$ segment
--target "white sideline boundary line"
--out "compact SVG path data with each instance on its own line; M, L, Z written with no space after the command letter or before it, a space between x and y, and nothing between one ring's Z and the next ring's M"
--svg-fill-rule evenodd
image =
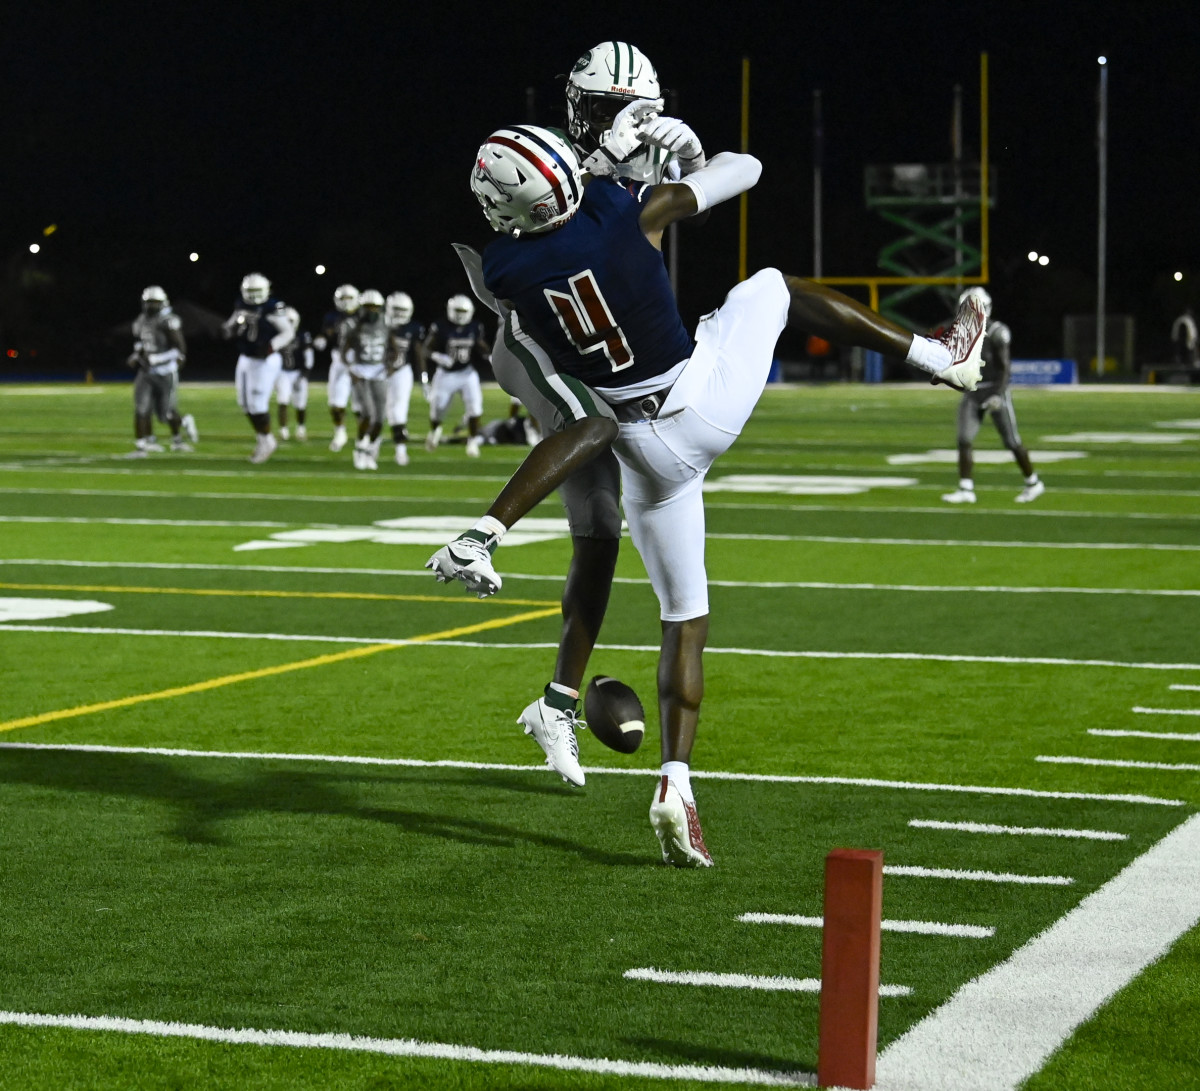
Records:
M1181 709L1157 708L1138 706L1134 706L1131 711L1141 714L1174 715L1200 716L1200 709Z
M966 870L943 868L931 868L919 866L889 865L884 864L882 874L903 877L913 877L1027 885L1043 885L1064 886L1073 885L1074 879L1066 876L1050 875L1034 875L1010 873L1001 873L979 870Z
M958 593L1115 595L1200 598L1200 589L1115 588L984 585L932 585L871 583L867 582L710 580L708 585L732 588L862 591L927 593ZM413 577L428 579L429 572L425 569L327 567L294 565L258 565L242 564L59 560L36 558L0 558L0 566L167 570L172 571L209 571L356 576ZM562 583L563 578L560 574L504 573L504 579ZM613 582L618 584L649 586L648 578L616 576Z
M1052 657L979 656L932 653L803 651L797 650L707 647L705 655L734 655L823 660L920 661L979 664L1120 668L1129 669L1188 671L1200 671L1200 664L1180 663L1128 662L1108 660L1081 660ZM82 635L122 635L160 637L165 636L226 639L293 641L353 644L391 644L403 646L414 642L404 638L366 637L349 637L324 634L287 634L252 632L195 630L172 630L0 623L0 631L59 633ZM556 649L558 645L550 642L524 642L442 640L419 642L421 647L462 648L530 651ZM657 645L597 644L595 650L658 654L661 648Z
M300 1048L383 1054L395 1057L425 1058L476 1063L518 1065L618 1076L785 1087L815 1085L815 1077L809 1073L770 1072L758 1069L738 1069L719 1066L678 1065L502 1050L489 1050L470 1046L405 1039L384 1039L345 1034L228 1028L185 1023L100 1016L42 1014L0 1011L0 1024L28 1027L49 1027L200 1040L227 1044Z
M1176 741L1186 741L1195 742L1200 741L1200 733L1158 732L1112 729L1088 729L1088 734L1096 736L1111 737L1129 737Z
M821 986L820 978L799 978L699 971L674 972L648 967L628 969L623 975L625 979L663 984L789 992L819 993ZM912 989L906 986L880 984L879 992L880 997L901 997L911 995Z
M1008 835L1029 835L1107 841L1127 841L1129 835L1117 832L1082 829L1035 827L1017 827L971 822L952 822L933 820L911 819L908 823L908 827L972 833Z
M485 771L550 772L544 764L533 765L474 762L450 759L436 760L271 752L231 752L155 747L135 747L98 744L1 742L0 750L63 751L89 753L138 754L235 760L262 760L301 761L388 767L445 768ZM693 770L690 776L701 779L790 784L838 785L907 790L937 791L1050 799L1083 800L1166 806L1185 806L1185 801L1141 795L1067 792L1008 787L977 786L896 781L868 778L766 774ZM586 774L601 775L660 776L659 768L583 767Z
M891 920L885 919L881 921L881 931L967 938L991 938L995 933L995 927L908 920ZM785 914L755 913L743 913L736 918L741 923L786 925L823 928L824 922L822 916L805 916Z
M1184 763L1166 763L1092 758L1075 756L1056 756L1038 755L1035 760L1042 763L1061 764L1072 764L1120 768L1188 772L1200 772L1200 764Z
M948 1001L889 1045L878 1057L875 1091L1013 1091L1040 1069L1065 1040L1106 1001L1166 953L1176 940L1200 921L1200 815L1192 816L1061 918L1003 962L960 988Z

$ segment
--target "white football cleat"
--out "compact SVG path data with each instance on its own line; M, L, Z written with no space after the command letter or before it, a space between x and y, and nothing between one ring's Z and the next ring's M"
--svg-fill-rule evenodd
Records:
M171 448L172 452L179 452L188 453L193 451L192 445L186 441L181 436L177 436L172 439Z
M363 451L361 445L356 444L352 452L352 457L353 467L357 470L361 470L365 469L363 462Z
M480 455L480 451L482 443L482 437L477 435L470 437L466 440L466 455L477 459Z
M289 426L283 425L279 429L279 440L286 441L290 440L291 436Z
M1043 494L1045 490L1044 483L1040 480L1035 483L1027 486L1015 498L1015 502L1022 503L1027 503L1035 500Z
M976 496L974 490L963 489L961 488L953 492L942 495L941 499L945 502L953 504L972 504L976 502Z
M154 436L150 436L139 442L142 450L149 453L162 453L165 449Z
M409 465L409 456L406 444L401 443L396 445L395 450L395 461L398 466L405 466Z
M950 365L936 375L936 379L961 391L974 391L981 379L983 339L986 331L986 321L982 305L975 293L971 293L962 301L955 318L940 340L949 352L951 361Z
M270 458L277 448L278 442L272 433L258 435L254 452L250 457L249 461L254 464L264 463Z
M582 787L585 783L585 777L578 759L578 744L574 729L587 727L585 722L579 719L574 711L562 711L549 706L543 697L530 704L523 712L517 722L523 727L526 734L532 735L546 755L546 763L567 782Z
M455 579L464 583L469 591L476 593L479 598L485 598L499 591L502 585L501 578L492 566L490 552L482 542L470 537L461 537L439 549L424 566L433 570L439 584Z
M333 436L328 449L333 452L339 452L346 444L348 440L348 436L347 431L344 425L338 425Z
M305 424L298 424L296 431L296 441L303 442L307 441L307 430Z
M181 422L181 426L189 442L193 444L198 443L199 438L198 431L193 414L187 414L182 417Z
M435 452L442 438L443 430L441 425L437 425L430 430L425 440L425 447L428 452Z
M663 862L678 867L712 867L714 862L705 844L695 804L684 801L678 790L667 775L662 775L650 808L650 820L661 846Z

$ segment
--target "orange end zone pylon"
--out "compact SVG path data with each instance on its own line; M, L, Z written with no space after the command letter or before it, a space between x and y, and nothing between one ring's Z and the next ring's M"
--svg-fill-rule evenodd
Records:
M836 849L826 856L822 964L819 1023L818 1086L866 1089L874 1086L877 1040L883 853L875 850Z

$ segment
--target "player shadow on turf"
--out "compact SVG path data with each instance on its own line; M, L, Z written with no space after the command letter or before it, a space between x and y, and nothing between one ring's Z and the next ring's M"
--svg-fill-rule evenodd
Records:
M627 1036L622 1040L632 1047L653 1051L655 1056L666 1056L698 1065L734 1068L748 1068L799 1076L816 1074L815 1065L809 1068L804 1061L738 1050L706 1047L693 1042L643 1036L639 1037ZM815 1043L817 1036L817 1028L813 1026L811 1036Z
M367 778L294 770L259 771L239 780L213 780L183 772L169 761L137 755L68 751L0 750L0 783L20 783L53 789L128 796L162 804L174 809L174 821L168 835L196 845L234 846L237 842L219 831L222 824L248 814L310 815L363 820L391 825L405 832L487 847L511 847L523 842L577 855L592 862L610 866L642 866L654 862L651 856L614 852L567 838L455 814L441 814L362 804L338 789L342 781ZM371 779L370 784L386 787L388 778Z

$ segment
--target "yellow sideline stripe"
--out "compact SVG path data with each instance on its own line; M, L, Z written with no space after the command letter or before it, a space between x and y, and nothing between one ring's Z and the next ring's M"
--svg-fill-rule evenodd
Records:
M481 601L502 606L523 606L546 607L557 604L548 600L507 598L502 600L489 599L481 600L463 596L449 597L442 595L413 595L360 592L319 592L272 590L248 590L213 588L191 588L54 584L8 583L0 583L0 589L65 592L163 594L214 596L361 600L439 603L473 603Z
M364 646L275 666L218 677L188 685L49 712L0 723L0 732L131 706L146 702L188 695L242 682L364 657L406 645L388 643ZM424 643L455 638L553 616L559 613L560 607L556 604L553 608L531 611L505 618L495 618L474 624L407 638L410 643Z

